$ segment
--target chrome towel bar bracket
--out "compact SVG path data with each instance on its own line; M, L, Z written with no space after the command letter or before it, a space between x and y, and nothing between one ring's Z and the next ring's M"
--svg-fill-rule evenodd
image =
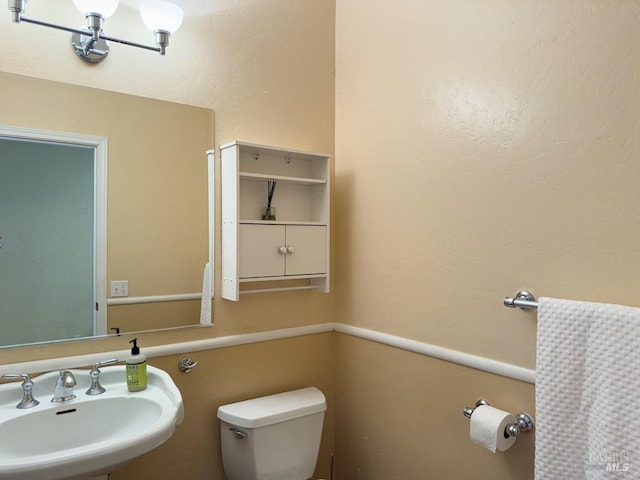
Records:
M522 290L517 293L515 297L505 297L503 301L504 306L512 308L518 307L522 309L537 309L538 303L534 295L526 290Z

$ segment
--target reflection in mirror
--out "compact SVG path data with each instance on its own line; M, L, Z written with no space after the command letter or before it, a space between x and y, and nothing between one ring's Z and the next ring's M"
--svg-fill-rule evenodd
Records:
M0 239L0 286L0 318L14 320L5 323L0 341L0 346L72 338L79 338L105 333L104 315L99 315L95 308L98 300L95 294L97 285L104 286L104 268L97 261L104 258L104 207L103 169L96 162L102 162L92 145L61 143L55 141L56 136L45 132L0 129ZM98 242L95 232L101 232L102 240Z
M107 198L106 271L104 284L96 285L94 294L98 305L98 318L93 322L93 309L86 310L84 323L90 334L107 332L118 327L121 333L198 325L200 321L204 266L212 259L208 205L208 163L213 162L205 153L213 147L213 112L208 109L4 73L0 71L0 127L54 132L62 136L84 136L104 140L105 164L108 150ZM39 279L38 287L47 292L45 312L0 312L4 329L12 329L16 334L6 345L58 340L85 334L77 330L62 333L63 327L51 310L66 303L61 316L69 316L75 304L62 301L55 291L64 288L64 281L75 275L80 267L67 258L54 266L53 279ZM110 282L128 280L128 297L110 298ZM63 168L56 168L45 182L47 188L62 187ZM0 236L6 237L5 246L0 252L0 263L7 260L8 247L13 247L12 235L3 232L4 226L0 223ZM81 286L72 286L74 302L94 286L90 279ZM25 317L31 321L38 315L48 328L34 327L25 328ZM36 293L28 282L19 295L28 298ZM54 224L61 220L59 213L48 212L48 219ZM90 255L83 254L89 261L82 268L93 268ZM43 231L39 240L46 243L48 233ZM26 186L15 183L15 189L27 191ZM32 198L19 201L24 209ZM36 336L25 336L27 330L37 331ZM2 277L0 286L14 280ZM100 313L106 313L104 324L100 325ZM77 236L68 229L65 237ZM60 254L58 243L51 246ZM50 153L40 153L39 157L49 157Z

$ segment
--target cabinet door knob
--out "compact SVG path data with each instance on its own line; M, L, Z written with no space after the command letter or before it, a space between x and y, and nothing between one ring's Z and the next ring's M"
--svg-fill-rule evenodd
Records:
M282 254L286 254L287 252L287 248L283 246L282 245L279 249L279 252Z
M289 246L286 250L287 250L287 253L292 254L295 252L295 248L293 246Z

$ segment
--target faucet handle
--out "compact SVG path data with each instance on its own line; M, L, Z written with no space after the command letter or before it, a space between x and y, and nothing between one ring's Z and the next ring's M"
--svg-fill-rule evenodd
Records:
M5 379L15 379L22 378L25 382L30 381L31 381L29 375L27 374L2 374L0 378Z
M115 364L118 360L114 358L108 360L97 362L93 366L92 370L90 372L91 381L91 385L86 392L87 395L98 395L103 393L107 390L99 384L99 380L100 372L99 368L106 365Z
M92 370L98 370L100 367L117 363L119 361L115 358L112 358L112 359L96 362L93 366Z
M31 408L37 406L40 402L33 398L32 391L34 383L30 378L28 374L3 374L0 378L5 379L15 379L19 378L23 379L22 387L23 391L23 397L21 401L17 404L16 408L21 409L26 409Z

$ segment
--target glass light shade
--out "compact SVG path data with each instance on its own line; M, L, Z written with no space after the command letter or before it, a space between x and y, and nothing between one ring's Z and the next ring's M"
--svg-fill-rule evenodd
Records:
M150 0L143 2L140 6L140 14L145 25L152 31L160 30L167 31L172 34L180 28L183 18L183 12L181 8L171 2L159 0Z
M113 14L117 8L120 0L73 0L74 4L79 11L84 14L91 12L100 14L105 18L107 18Z

